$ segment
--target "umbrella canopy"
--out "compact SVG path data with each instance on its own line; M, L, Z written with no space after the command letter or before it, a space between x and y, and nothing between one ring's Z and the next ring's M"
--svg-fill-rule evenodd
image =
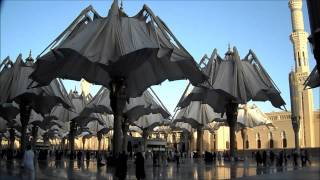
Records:
M190 133L192 132L192 127L189 123L179 122L173 122L171 128L173 129L184 130Z
M209 123L210 123L215 120L218 121L218 119L222 117L222 115L214 112L214 111L209 105L205 104L203 104L199 101L192 101L188 106L179 110L177 114L174 118L173 123L178 122L182 122L190 124L193 128L196 128L204 126Z
M320 86L320 77L318 69L317 70L316 65L304 83L305 87L307 86L311 88L315 88Z
M214 108L215 112L226 112L226 104L230 103L245 104L250 100L257 101L265 101L269 100L272 104L274 106L278 108L286 104L280 95L280 92L268 74L260 63L253 51L251 49L244 59L240 60L240 57L236 48L234 47L232 52L230 47L224 59L219 56L216 49L214 51L209 59L206 56L202 59L207 59L208 63L202 70L210 79L200 85L206 88L195 87L188 96L184 94L178 105L180 107L185 107L192 101L200 101L205 104L208 104Z
M49 85L44 87L38 88L29 88L30 83L33 81L27 77L32 73L34 69L34 65L33 61L29 59L25 62L23 62L21 53L15 62L12 67L8 69L4 69L0 76L1 81L0 88L0 103L11 102L13 101L19 104L26 100L37 113L46 114L50 112L53 107L61 103L65 108L70 108L71 104L66 97L63 91L63 86L61 82L57 80L52 81Z
M129 125L129 130L127 131L132 132L137 132L142 135L143 131L142 129L137 126L133 125Z
M102 17L90 6L82 11L79 15L65 31L54 40L39 58L36 69L30 77L42 85L46 85L57 77L76 80L83 78L90 82L102 85L110 89L110 83L116 79L124 79L126 86L126 94L130 97L135 97L139 96L149 87L156 84L159 84L165 80L175 80L188 78L192 84L197 84L204 81L206 78L197 67L195 61L179 42L163 21L152 12L150 8L145 5L139 13L132 17L128 17L123 11L119 9L117 0L112 3L112 5L107 17Z
M136 126L143 130L149 129L147 130L153 130L153 128L160 125L165 124L167 120L165 120L163 116L160 114L147 114L149 115L144 115L140 117L139 118L139 119L132 123Z
M266 126L269 128L273 128L275 127L272 122L268 117L266 114L265 114L254 104L252 105L247 104L243 105L239 105L237 114L237 130L239 130L243 128L253 128L257 126ZM227 126L227 117L224 115L223 117L215 119L213 122L206 124L205 129L206 129L212 132L216 131L220 126Z
M15 118L16 118L16 117L19 113L20 112L17 104L13 103L2 103L4 104L0 104L0 117L1 117L7 120L11 120Z
M105 115L97 114L98 117L99 115L99 121L91 121L86 124L85 127L87 127L90 133L94 135L97 135L99 133L105 134L106 133L113 128L113 115Z
M136 120L141 116L146 115L152 113L154 114L159 113L165 118L168 118L170 115L166 109L161 103L157 101L149 90L146 90L142 95L142 96L134 98L129 98L129 99L126 104L123 111L125 116L130 122L134 122ZM110 97L109 99L110 92L111 91L106 88L102 87L98 92L86 106L82 113L84 116L93 112L98 113L109 113L111 114L112 112L110 104Z

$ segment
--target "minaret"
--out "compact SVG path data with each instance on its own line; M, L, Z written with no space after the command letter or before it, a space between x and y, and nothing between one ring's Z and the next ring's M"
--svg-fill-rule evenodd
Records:
M290 76L296 76L293 78L295 82L290 84L295 84L294 87L290 87L294 90L298 92L294 93L299 96L299 100L291 101L293 103L292 107L297 109L297 113L300 119L299 138L301 148L302 147L315 147L315 136L314 132L315 130L313 112L313 97L312 90L304 90L304 83L310 72L309 70L308 53L307 44L308 46L308 33L304 31L304 23L302 9L302 0L289 0L289 7L291 11L292 31L293 31L290 36L290 39L293 45L295 65L295 69L294 72L290 73ZM300 105L296 103L300 103Z

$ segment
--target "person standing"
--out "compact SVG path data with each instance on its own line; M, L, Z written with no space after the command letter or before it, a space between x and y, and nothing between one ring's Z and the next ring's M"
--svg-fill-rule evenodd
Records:
M262 156L262 158L263 166L266 167L267 163L267 154L265 150L264 149Z
M23 166L28 177L27 179L35 179L34 164L34 153L31 149L31 145L29 145L28 144L27 149L24 154L23 161Z
M136 164L136 176L137 180L144 179L145 177L144 159L141 152L138 152L136 155L135 166Z

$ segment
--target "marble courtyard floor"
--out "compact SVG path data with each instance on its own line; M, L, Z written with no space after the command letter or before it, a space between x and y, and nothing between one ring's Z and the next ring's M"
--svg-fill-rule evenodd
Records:
M291 163L286 167L280 168L274 167L261 167L257 168L254 161L232 163L228 162L220 163L214 163L206 164L203 160L184 159L178 168L174 162L170 163L166 166L153 167L152 160L146 160L145 165L146 175L146 179L153 179L157 180L170 179L184 180L191 179L229 179L233 178L248 179L303 179L307 180L312 179L320 179L320 172L319 159L313 161L313 166L293 168ZM36 179L57 179L62 180L66 179L85 180L97 179L114 180L114 168L104 166L97 168L95 161L90 161L88 165L85 160L80 164L76 161L71 162L68 160L56 162L50 160L46 162L38 163L37 162L35 174ZM16 161L9 163L5 161L0 161L0 180L5 179L27 179L25 174L19 166L20 162ZM128 160L128 166L127 179L135 179L135 166L133 160Z

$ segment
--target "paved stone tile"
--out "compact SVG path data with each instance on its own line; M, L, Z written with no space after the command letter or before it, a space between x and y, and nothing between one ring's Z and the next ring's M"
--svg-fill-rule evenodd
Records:
M268 178L277 179L291 179L308 177L304 179L319 179L320 170L319 169L319 162L313 163L312 167L294 169L290 163L287 167L280 168L272 167L261 167L257 168L254 162L245 162L231 163L227 162L206 164L202 160L184 159L178 168L174 162L154 168L151 160L146 160L145 165L146 175L146 179L152 179L156 180L171 179L183 180L192 179L229 179L233 178L250 179L270 179ZM35 174L36 179L56 179L61 180L68 179L83 180L104 179L111 180L115 179L114 176L115 169L111 167L103 166L98 169L95 161L85 162L79 163L76 161L71 162L67 160L57 162L49 160L45 162L37 162ZM20 163L14 160L12 164L5 161L0 161L0 180L5 179L28 179L28 177L24 171L19 167ZM135 174L135 166L133 160L128 160L128 166L127 179L136 179Z

